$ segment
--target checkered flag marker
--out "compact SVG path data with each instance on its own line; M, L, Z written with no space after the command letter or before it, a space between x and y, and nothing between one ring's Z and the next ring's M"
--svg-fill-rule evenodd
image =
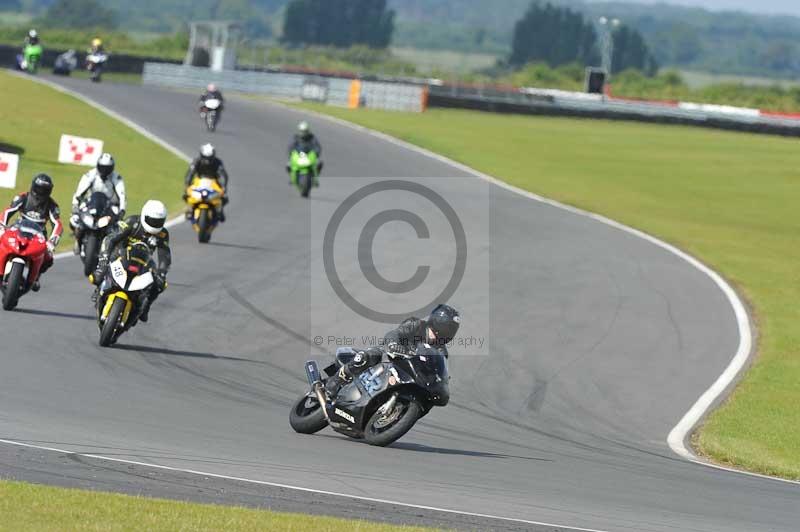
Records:
M103 150L103 140L79 137L63 134L60 140L58 161L62 163L90 166L96 165L97 161Z

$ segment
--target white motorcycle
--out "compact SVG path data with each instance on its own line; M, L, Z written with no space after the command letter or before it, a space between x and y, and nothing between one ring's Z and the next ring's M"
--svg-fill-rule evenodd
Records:
M108 55L103 52L95 52L87 55L86 58L86 68L91 74L90 81L96 82L100 82L102 73L108 60Z
M206 127L209 132L214 132L216 128L221 110L221 106L222 102L218 99L213 98L204 101L200 113L201 117L204 121Z

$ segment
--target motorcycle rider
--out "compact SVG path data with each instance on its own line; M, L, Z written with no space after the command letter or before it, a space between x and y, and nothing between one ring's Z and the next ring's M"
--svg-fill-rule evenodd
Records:
M199 101L201 105L201 110L204 106L206 101L212 99L219 100L220 104L218 111L221 112L224 106L224 100L221 91L217 88L215 84L209 83L207 86L206 91L200 96Z
M425 344L439 350L445 357L449 356L446 345L451 341L458 331L461 321L459 312L451 306L444 304L439 304L431 312L427 318L423 320L415 317L410 317L403 321L397 328L390 331L385 335L383 345L371 347L365 350L356 352L352 360L341 367L337 375L328 380L327 389L330 396L335 396L341 386L350 382L359 374L365 370L380 363L383 358L384 354L392 358L397 356L414 355L419 344Z
M143 207L140 215L134 215L118 222L115 228L105 237L101 246L97 269L89 279L97 286L92 299L96 302L112 255L117 255L126 250L129 246L139 242L146 244L149 248L152 256L157 254L157 262L152 269L154 281L143 304L139 319L143 322L148 322L150 306L166 288L166 277L171 265L171 252L169 244L169 233L165 226L167 215L167 210L163 203L157 200L148 200Z
M191 162L184 179L185 184L185 188L190 186L194 177L197 176L216 179L217 182L223 190L222 207L219 213L219 218L220 222L225 222L224 206L229 202L228 189L229 177L225 168L222 160L216 157L216 150L212 144L208 143L201 146L199 156ZM187 220L191 217L192 211L191 206L187 206L185 213ZM183 198L184 202L188 199L188 195L184 191Z
M0 223L6 227L15 213L19 212L21 217L39 225L43 234L47 235L46 228L48 219L53 227L52 233L47 242L47 251L39 275L30 288L35 292L40 289L40 278L53 264L53 250L57 245L63 231L63 226L60 219L60 210L58 204L52 199L53 181L47 174L38 174L33 179L29 192L22 192L13 198L12 203L0 214Z
M75 237L73 251L77 255L80 251L80 239L82 235L82 228L78 211L81 202L94 192L101 192L108 197L120 219L124 218L127 205L125 184L122 176L115 171L115 162L113 156L108 153L103 153L99 158L95 168L90 170L81 177L72 200L72 213L70 219L70 226Z
M317 175L315 179L314 185L318 187L319 183L318 176L321 172L323 167L322 156L322 150L321 145L316 137L311 130L308 122L302 121L298 126L297 131L292 138L288 147L288 157L290 158L293 151L303 152L307 153L313 151L317 154ZM286 168L287 172L291 174L291 164L287 163Z
M37 30L33 29L30 29L24 40L24 47L29 45L34 46L40 43L39 38Z

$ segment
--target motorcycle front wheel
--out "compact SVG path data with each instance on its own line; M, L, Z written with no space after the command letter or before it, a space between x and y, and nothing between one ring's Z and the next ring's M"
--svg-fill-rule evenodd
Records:
M316 397L312 397L304 395L294 403L291 410L289 419L291 427L297 432L303 434L313 434L326 427L328 423L324 413Z
M13 310L17 305L23 279L23 272L24 268L22 264L18 263L14 263L9 273L2 302L4 310Z
M416 401L402 398L398 398L392 411L384 414L377 410L370 418L364 430L364 438L367 443L377 446L387 446L399 439L411 429L422 414L422 406Z
M211 236L211 229L212 223L211 218L211 214L209 209L201 209L199 218L197 222L198 230L198 241L201 243L209 243Z
M114 337L117 326L120 320L126 304L127 302L123 299L119 298L114 301L111 309L101 330L99 344L103 347L109 347L115 339Z

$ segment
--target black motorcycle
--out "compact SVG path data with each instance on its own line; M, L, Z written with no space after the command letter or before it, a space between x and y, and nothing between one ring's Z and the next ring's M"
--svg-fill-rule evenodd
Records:
M350 382L341 387L332 398L326 389L327 379L322 377L315 361L307 361L305 367L311 390L292 405L290 424L297 433L312 434L329 425L337 432L356 439L363 439L371 445L386 446L396 441L412 428L414 424L435 406L445 406L449 400L449 379L447 359L438 349L420 346L414 355L398 355L365 370ZM351 361L356 354L351 348L337 350L335 363L323 369L328 378L334 377L341 366Z
M103 192L94 192L79 205L78 214L81 238L79 244L80 249L79 253L84 265L84 275L88 276L95 270L98 260L100 246L109 229L113 227L118 216L111 202Z

